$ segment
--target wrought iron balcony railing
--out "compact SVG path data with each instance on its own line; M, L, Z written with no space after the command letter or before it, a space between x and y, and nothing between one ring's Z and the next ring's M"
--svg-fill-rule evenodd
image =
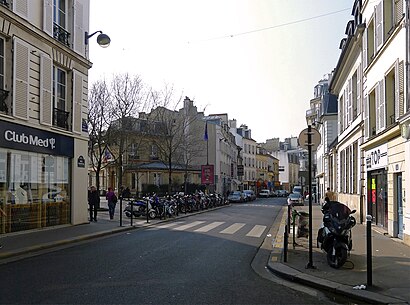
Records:
M9 93L10 92L2 89L0 89L0 112L9 113L9 105L7 103L7 98Z
M53 125L58 127L63 128L66 130L69 130L68 120L69 114L70 113L56 108L54 108Z
M53 34L54 38L69 47L70 47L69 36L70 38L70 33L60 26L58 24L54 23L53 30Z

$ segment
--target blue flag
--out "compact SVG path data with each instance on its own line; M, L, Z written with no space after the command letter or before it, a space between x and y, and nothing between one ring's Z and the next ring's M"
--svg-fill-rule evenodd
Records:
M207 123L206 121L204 136L204 140L207 141L208 141L208 132L207 127Z

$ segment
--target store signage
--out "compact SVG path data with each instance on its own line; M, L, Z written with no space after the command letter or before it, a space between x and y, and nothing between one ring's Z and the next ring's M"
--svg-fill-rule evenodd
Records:
M212 165L202 165L201 168L201 183L204 184L211 185L209 184L214 184L214 166Z
M0 147L4 147L12 149L43 153L53 155L58 155L70 157L72 158L74 154L74 142L72 138L54 133L17 124L2 121L0 127Z
M81 155L80 155L77 160L77 167L81 168L85 168L85 158Z
M388 153L387 155L388 148L387 143L386 143L368 151L366 151L366 169L369 170L384 168L388 166Z

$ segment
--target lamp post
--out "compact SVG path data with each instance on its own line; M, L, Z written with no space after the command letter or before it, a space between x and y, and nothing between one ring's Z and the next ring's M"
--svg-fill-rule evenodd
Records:
M96 34L99 33L99 34L97 37L97 42L100 46L105 48L109 46L111 41L110 37L102 32L103 31L97 31L91 34L88 34L87 30L85 33L85 45L88 45L89 39L90 38Z
M317 148L321 141L321 137L319 132L316 129L312 128L311 119L307 120L308 128L303 130L302 131L299 136L299 145L307 147L308 151L308 182L309 190L310 194L312 189L312 150ZM312 219L312 195L309 196L309 261L305 268L315 268L313 265L313 250L312 252L313 244Z

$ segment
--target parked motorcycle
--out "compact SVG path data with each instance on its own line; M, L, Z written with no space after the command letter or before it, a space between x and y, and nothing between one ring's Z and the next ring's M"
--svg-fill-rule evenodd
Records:
M321 228L318 230L317 245L327 253L327 261L330 267L337 269L344 265L347 259L348 255L352 248L352 242L351 229L355 226L356 222L355 218L350 214L354 214L356 210L351 210L345 205L336 201L330 201L325 204L322 209L323 217L323 222Z

